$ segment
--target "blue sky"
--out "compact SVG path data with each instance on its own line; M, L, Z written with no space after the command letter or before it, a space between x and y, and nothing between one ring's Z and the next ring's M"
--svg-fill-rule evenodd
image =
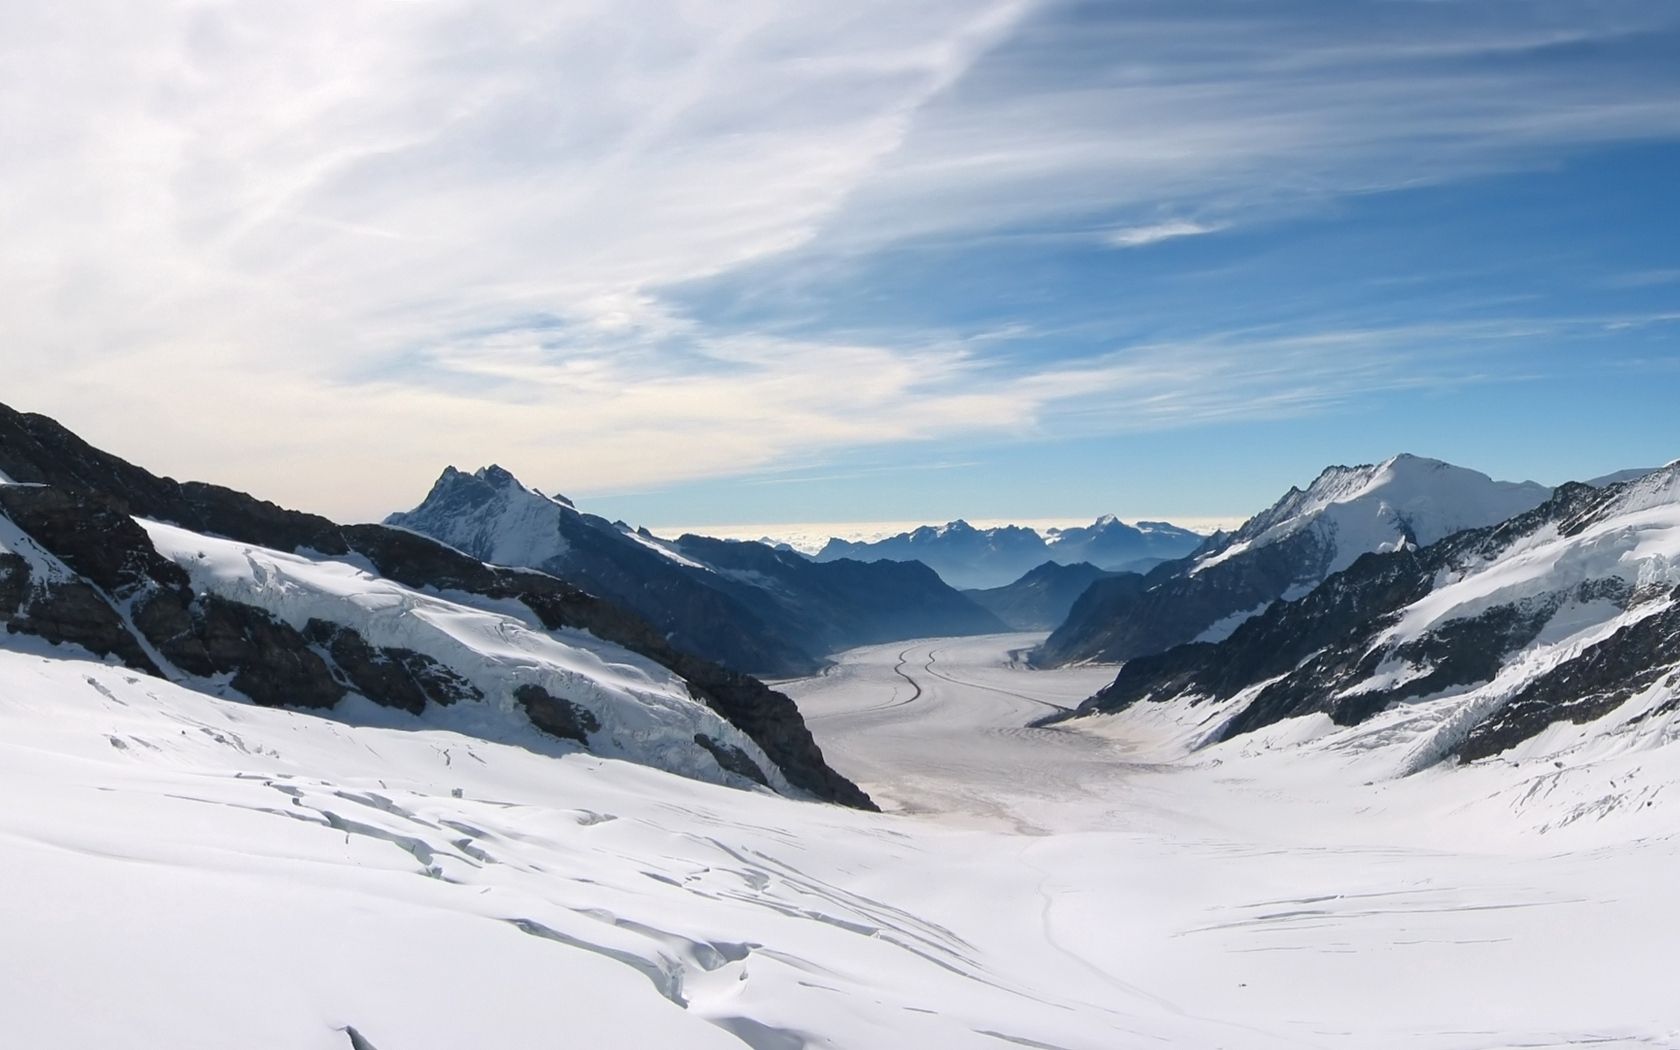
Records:
M1372 461L1406 449L1513 478L1557 481L1680 457L1680 219L1680 10L1665 2L1050 2L792 3L368 3L324 7L182 2L135 13L75 2L27 13L0 50L0 128L23 159L0 173L9 404L45 412L159 470L235 484L296 506L362 519L416 503L440 468L496 462L605 514L657 525L1123 516L1241 518L1330 463Z

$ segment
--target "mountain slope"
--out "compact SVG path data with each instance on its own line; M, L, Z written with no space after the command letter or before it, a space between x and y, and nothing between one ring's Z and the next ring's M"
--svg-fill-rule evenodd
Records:
M1030 631L1052 629L1063 622L1076 602L1095 581L1117 575L1086 562L1065 565L1054 561L1047 561L1006 586L965 592L974 601L989 610L1013 630Z
M842 562L818 565L799 555L756 543L721 541L688 535L673 543L578 510L568 501L531 490L498 466L468 474L447 468L420 507L388 517L388 524L432 537L486 562L541 569L636 610L666 634L673 645L757 673L786 677L813 673L824 664L819 655L877 641L919 636L971 634L1002 630L1002 624L920 566Z
M0 615L9 636L32 636L211 692L241 696L261 704L340 709L358 697L500 738L565 740L703 778L738 784L760 782L866 807L867 797L827 766L792 702L758 682L681 652L632 614L536 571L499 571L429 539L381 526L342 527L213 486L175 483L92 448L49 419L0 408L0 471L13 482L0 486Z
M1228 740L1295 717L1322 716L1343 727L1373 720L1409 741L1401 772L1411 772L1453 755L1467 762L1505 752L1561 723L1605 722L1598 735L1630 729L1680 707L1680 463L1604 489L1568 484L1540 507L1498 525L1458 533L1430 546L1367 554L1298 601L1278 603L1237 628L1221 643L1185 645L1126 663L1113 684L1082 705L1081 714L1121 711L1145 701L1206 706L1207 740Z
M1432 543L1456 531L1493 524L1539 505L1551 491L1540 484L1497 482L1477 472L1420 457L1401 455L1376 465L1327 468L1306 490L1294 489L1233 533L1214 536L1192 556L1151 569L1139 586L1124 580L1098 581L1033 657L1045 667L1086 660L1128 660L1192 641L1217 641L1279 599L1299 597L1364 554Z
M603 519L581 513L561 497L550 498L527 488L505 470L492 466L471 474L447 468L422 503L412 511L390 515L385 523L433 538L486 563L542 570L641 614L676 647L746 672L790 677L814 672L822 667L821 657L741 600L697 578L679 559L652 543L645 543Z
M668 546L711 573L716 586L731 588L761 608L768 602L778 623L792 626L800 639L812 639L825 654L879 642L934 636L958 636L1001 632L1006 624L970 598L947 585L931 569L917 562L839 560L819 564L791 550L778 550L764 544L685 535Z
M1012 525L978 530L961 519L942 526L928 526L876 541L859 543L832 538L815 557L819 562L845 558L924 562L953 586L968 589L988 589L1007 585L1048 560L1067 565L1087 561L1102 569L1115 570L1188 555L1204 541L1202 536L1163 522L1140 522L1135 527L1106 515L1087 527L1051 530L1043 537L1033 529Z

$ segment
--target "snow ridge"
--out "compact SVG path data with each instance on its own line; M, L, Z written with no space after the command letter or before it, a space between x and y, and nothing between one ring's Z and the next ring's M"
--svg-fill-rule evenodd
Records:
M1497 523L1541 505L1553 491L1545 485L1496 481L1480 472L1409 454L1401 454L1375 465L1329 467L1305 490L1293 489L1271 507L1253 518L1214 549L1200 556L1191 571L1197 573L1253 549L1275 543L1311 528L1319 536L1327 554L1321 578L1345 568L1364 553L1397 550L1408 544L1429 545L1455 532Z

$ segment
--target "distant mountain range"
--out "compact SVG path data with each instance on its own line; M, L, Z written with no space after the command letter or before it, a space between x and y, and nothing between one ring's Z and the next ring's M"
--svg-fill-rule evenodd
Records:
M1085 562L1103 570L1139 570L1192 553L1204 542L1204 536L1168 523L1141 521L1132 526L1112 516L1102 516L1086 527L1047 530L1042 536L1032 528L1012 525L979 529L960 519L941 526L925 526L876 541L856 542L833 538L814 557L821 563L839 559L921 561L954 587L983 590L1008 585L1047 562L1069 565Z
M749 541L732 541L685 535L673 541L580 510L564 497L541 494L498 466L467 473L448 467L418 508L389 516L387 524L429 536L486 563L533 568L555 575L636 612L658 628L674 646L744 672L777 677L797 677L821 670L827 654L861 645L915 637L982 634L1006 630L1004 623L921 564L843 559L817 563L796 552Z
M1403 453L1377 465L1329 467L1304 490L1295 488L1234 532L1216 534L1189 556L1159 565L1145 574L1126 574L1095 582L1077 601L1065 621L1033 655L1042 667L1082 661L1123 661L1194 641L1217 642L1277 601L1298 599L1364 554L1427 545L1460 530L1488 526L1537 507L1552 495L1545 485L1496 481L1479 472Z

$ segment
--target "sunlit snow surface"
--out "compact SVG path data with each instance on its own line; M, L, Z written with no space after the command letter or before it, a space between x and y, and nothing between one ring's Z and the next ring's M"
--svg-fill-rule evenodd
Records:
M1345 569L1363 553L1394 550L1410 540L1426 546L1456 531L1494 524L1531 509L1544 502L1552 490L1539 484L1496 481L1478 472L1418 456L1400 455L1373 466L1327 468L1306 490L1293 490L1275 505L1248 521L1225 546L1200 557L1191 572L1196 574L1250 550L1275 543L1304 530L1313 529L1332 553L1317 578Z
M261 608L300 630L313 618L349 626L374 645L419 651L462 674L483 692L485 700L429 707L419 719L362 704L359 721L456 730L472 736L553 751L557 742L536 730L514 701L516 687L535 684L588 710L601 725L590 737L590 750L702 779L747 787L747 778L726 772L694 739L698 732L746 752L778 790L794 793L779 771L751 739L692 697L683 681L659 664L578 630L549 631L520 603L468 594L445 596L415 590L368 572L351 561L298 555L203 535L161 523L141 521L156 549L186 569L196 589ZM0 541L8 523L0 517Z
M1084 697L1105 671L1021 671L1006 656L1032 635L882 646L850 653L830 675L790 684L832 760L895 812L880 817L719 787L580 753L557 759L440 730L376 728L230 703L99 665L0 650L0 863L0 1010L7 1047L349 1049L348 1025L377 1050L555 1047L1225 1047L1455 1048L1679 1045L1680 1015L1669 959L1680 930L1674 718L1648 718L1626 731L1554 730L1501 760L1395 780L1373 774L1418 739L1398 718L1347 731L1307 718L1188 756L1184 749L1218 712L1149 704L1085 730L1021 730L1026 718Z

